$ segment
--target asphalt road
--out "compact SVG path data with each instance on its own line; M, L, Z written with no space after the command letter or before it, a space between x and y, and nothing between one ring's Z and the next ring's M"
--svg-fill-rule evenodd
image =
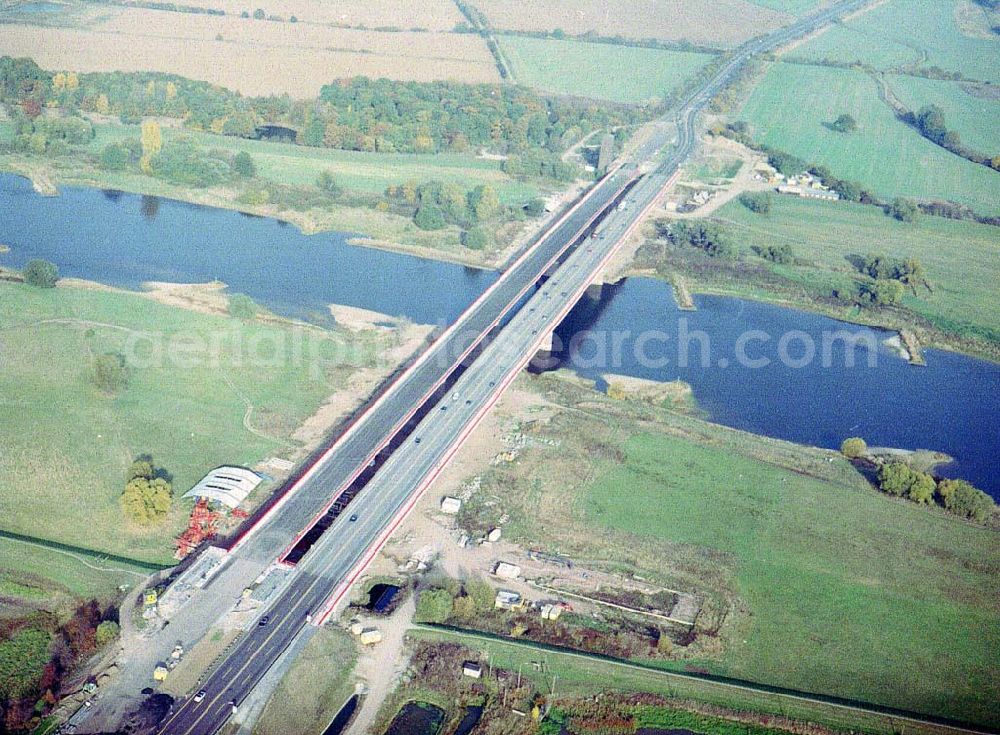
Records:
M359 563L370 557L468 434L583 293L627 234L696 146L695 122L699 112L751 57L810 32L842 14L866 4L866 0L848 0L737 50L709 81L687 99L677 113L677 138L669 155L654 172L641 178L625 197L624 207L612 208L598 228L598 236L584 240L507 323L496 340L489 344L444 397L379 469L351 505L300 561L290 585L268 610L269 624L248 631L203 685L208 694L200 704L187 699L165 722L161 732L189 735L214 733L232 713L232 702L239 704L311 617L321 617L331 597L345 589ZM347 485L446 377L469 345L490 330L523 296L600 213L611 204L633 176L632 168L622 169L602 181L579 206L519 261L425 353L424 357L342 437L286 501L233 553L268 563ZM669 142L661 138L649 142L638 152L637 161L651 158Z

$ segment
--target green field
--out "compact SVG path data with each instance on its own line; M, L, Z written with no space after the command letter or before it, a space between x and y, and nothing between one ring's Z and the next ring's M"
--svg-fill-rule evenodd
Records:
M960 72L969 79L1000 82L1000 50L996 41L968 36L961 32L955 21L955 9L959 0L892 0L833 28L794 50L794 57L852 62L856 59L882 69L917 61L921 67L937 66L946 70Z
M637 103L665 97L694 75L714 57L707 54L679 51L622 46L609 44L512 36L501 36L500 42L513 68L513 73L518 82L546 93L596 98L622 103Z
M681 676L673 672L653 670L578 653L542 648L525 641L500 640L481 634L420 626L410 632L414 638L431 642L460 643L481 656L488 654L491 665L509 671L519 671L542 692L548 691L555 677L557 699L595 696L610 691L626 693L646 692L670 698L710 703L739 712L758 712L778 714L805 722L818 723L846 732L898 733L899 723L897 719L766 692ZM953 732L943 728L906 722L906 732L915 735Z
M352 672L357 655L355 640L343 629L324 627L316 631L278 685L253 728L254 735L283 735L287 733L322 733L354 691Z
M903 195L920 198L944 198L964 203L985 214L1000 213L1000 173L961 158L926 140L915 130L896 119L889 107L879 99L874 81L861 72L834 68L778 63L771 67L742 110L740 117L750 123L753 137L767 144L794 154L809 162L825 164L839 177L859 181L885 196ZM837 133L824 126L842 113L850 114L858 121L859 129L851 134Z
M63 288L43 290L5 282L0 285L0 344L6 362L0 376L0 432L5 438L0 463L0 512L2 529L146 561L170 562L173 538L184 523L190 501L176 502L168 520L153 528L141 529L123 521L119 501L125 468L138 454L151 453L156 463L173 474L175 499L185 492L209 469L227 463L250 465L276 453L288 455L291 432L334 390L338 377L368 359L371 348L360 338L348 342L338 335L251 323L164 306L138 295ZM114 397L105 396L91 383L92 357L111 350L125 355L133 372L128 387ZM298 337L304 346L299 357L292 347ZM253 406L250 419L244 399Z
M567 554L581 565L700 595L704 601L693 642L668 658L639 659L645 664L675 669L692 668L752 682L997 725L1000 719L994 705L1000 695L1000 547L995 529L971 525L940 509L924 507L879 493L845 460L835 453L733 430L643 402L596 397L592 389L555 373L521 381L520 387L566 408L529 430L538 442L509 466L490 468L464 510L486 528L505 515L504 536L522 546Z
M245 151L253 157L260 177L282 184L296 186L312 186L322 171L331 170L342 187L362 192L381 193L389 186L401 184L408 180L454 182L470 189L481 183L493 185L505 203L520 204L537 195L537 188L530 184L516 181L501 171L501 162L454 153L432 154L406 154L359 152L307 147L293 144L254 140L165 127L163 131L165 141L186 135L202 147L236 152ZM138 140L141 134L137 125L96 125L96 136L87 149L96 154L109 143L126 138Z
M921 288L916 296L909 292L904 300L906 306L944 331L996 341L1000 340L1000 303L995 296L1000 276L1000 244L996 227L926 216L910 224L898 222L874 207L843 202L830 203L775 196L768 216L754 214L738 202L730 202L715 214L733 228L735 241L750 261L764 263L752 254L752 246L789 243L796 258L808 264L792 265L767 264L772 271L816 293L827 296L834 287L847 287L856 271L847 258L852 255L885 254L895 258L916 257L924 264L934 293Z
M933 104L943 108L947 127L960 135L963 143L974 150L992 156L1000 153L1000 98L989 99L975 96L966 91L960 83L897 75L890 75L887 80L896 96L911 110L916 111L926 105Z
M10 581L45 591L47 610L52 598L65 591L69 596L91 598L105 598L114 594L118 586L123 584L134 586L150 573L145 568L108 560L100 555L87 555L44 548L36 545L0 537L0 556L3 560L0 572L0 584Z
M1000 695L1000 630L996 625L1000 595L1000 552L995 533L904 502L895 502L868 489L828 482L728 451L661 434L639 434L625 441L626 462L601 473L580 497L587 518L597 528L614 529L624 539L635 537L691 546L736 558L736 584L752 615L742 640L733 641L720 661L703 661L711 671L755 681L998 725L1000 719L994 705Z

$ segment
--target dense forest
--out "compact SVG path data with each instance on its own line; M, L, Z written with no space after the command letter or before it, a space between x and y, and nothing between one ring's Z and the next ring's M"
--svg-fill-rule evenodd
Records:
M290 127L298 144L348 150L394 152L428 152L482 150L513 156L509 163L512 175L571 179L576 172L559 160L558 154L591 130L635 123L648 118L652 110L540 97L528 89L509 85L473 85L450 82L415 83L359 77L326 85L316 100L295 100L287 96L252 98L203 82L157 73L55 73L41 69L32 60L1 57L0 68L0 101L19 107L31 119L46 107L113 116L132 124L152 115L183 119L188 128L242 137L256 137L264 124Z

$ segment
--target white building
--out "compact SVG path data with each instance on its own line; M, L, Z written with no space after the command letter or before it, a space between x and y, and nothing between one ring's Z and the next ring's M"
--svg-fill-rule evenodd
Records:
M211 471L190 490L183 497L204 498L208 500L217 502L230 508L236 508L261 482L262 478L252 471L244 468L231 466L222 466Z
M460 499L450 496L446 496L441 499L440 508L441 512L452 515L457 514L461 508L462 503Z
M499 577L506 579L516 579L521 576L521 569L518 565L500 561L494 569L494 574Z

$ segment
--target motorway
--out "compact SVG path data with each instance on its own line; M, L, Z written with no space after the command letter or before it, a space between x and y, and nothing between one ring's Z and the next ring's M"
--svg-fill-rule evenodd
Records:
M521 300L562 255L563 259L551 276L528 298L449 390L378 469L349 508L358 518L352 522L345 512L300 560L288 586L268 611L269 625L248 630L203 684L208 696L199 704L188 698L164 723L161 732L204 735L217 731L248 693L309 620L320 623L476 425L550 334L677 174L679 166L696 148L696 116L752 56L783 44L867 3L863 0L851 0L826 9L772 35L743 45L677 112L677 139L667 157L624 195L621 206L613 206L634 176L634 166L623 166L604 179L523 256L356 422L299 482L297 487L230 553L262 564L272 562L281 550L331 504L338 491L347 486L449 375L454 365ZM660 137L643 145L635 160L648 162L669 142ZM594 236L571 248L596 218L604 214Z

